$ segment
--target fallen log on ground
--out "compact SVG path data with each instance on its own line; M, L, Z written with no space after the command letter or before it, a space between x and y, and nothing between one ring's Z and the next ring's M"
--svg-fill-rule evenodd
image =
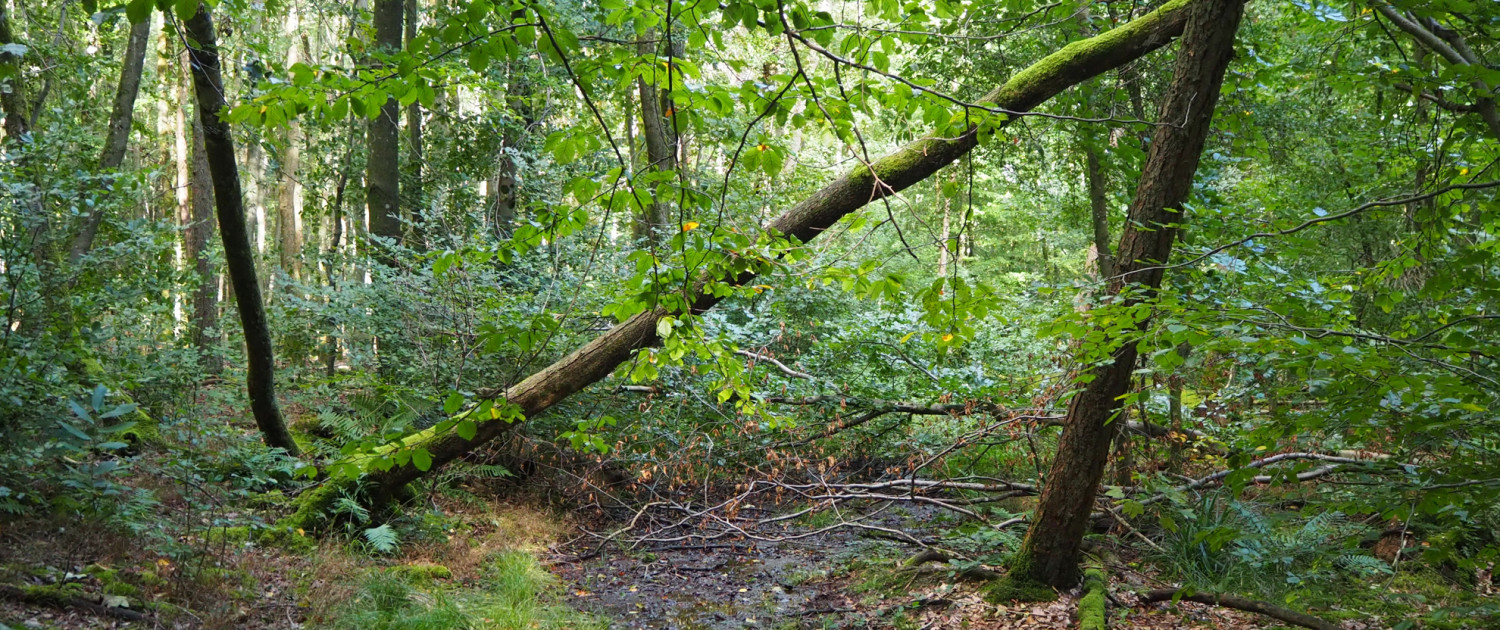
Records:
M987 110L1013 113L998 123L1004 125L1074 85L1131 62L1168 44L1182 32L1189 6L1196 0L1173 0L1149 14L1097 36L1072 43L1038 61L974 104ZM965 132L949 137L928 137L913 142L874 162L856 167L763 226L765 232L807 243L846 216L872 202L891 196L923 180L969 152L980 142L981 129L972 125ZM311 528L322 524L324 510L343 494L358 494L367 504L385 503L409 483L507 432L514 424L503 419L476 419L475 433L468 439L451 430L418 432L389 445L373 455L356 456L351 462L366 471L360 480L342 477L302 496L299 509L279 525L283 528ZM568 355L504 391L503 398L524 418L535 417L560 401L611 374L639 350L658 343L657 322L676 313L660 306L629 318ZM714 283L747 284L759 270L748 267L735 278L700 277L687 295L691 314L702 314L721 299L705 288ZM412 463L371 471L369 465L396 451L424 451L422 471Z
M1340 626L1311 615L1294 611L1261 601L1231 595L1212 593L1194 593L1178 596L1179 590L1167 588L1149 591L1143 595L1142 603L1152 603L1176 599L1210 605L1230 608L1265 615L1284 622L1316 630L1340 630Z
M144 621L147 617L143 612L116 606L109 606L104 603L79 595L66 594L59 589L43 587L29 588L0 584L0 596L9 599L27 604L63 609L77 609L98 616L105 616L128 621Z

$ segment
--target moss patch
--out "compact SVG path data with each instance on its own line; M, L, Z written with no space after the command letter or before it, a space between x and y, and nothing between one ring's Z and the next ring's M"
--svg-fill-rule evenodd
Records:
M1056 590L1041 582L1024 576L1017 572L1013 571L1005 576L992 582L983 589L983 596L986 601L993 604L1001 604L1011 602L1044 602L1055 601L1058 597Z
M1096 567L1086 570L1084 578L1084 594L1078 603L1078 621L1080 630L1105 630L1107 626L1106 599L1106 582L1105 575L1102 569Z

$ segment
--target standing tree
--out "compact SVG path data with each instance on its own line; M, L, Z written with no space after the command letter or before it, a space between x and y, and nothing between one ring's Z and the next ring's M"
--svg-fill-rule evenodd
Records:
M132 25L124 57L105 142L99 164L100 170L107 172L118 168L123 161L130 133L135 102L139 91L144 65L145 54L150 38L151 21L148 17ZM103 211L96 206L83 220L83 224L71 244L69 255L70 263L75 263L85 255L92 246L104 217Z
M399 243L401 234L400 210L399 133L400 106L393 96L388 98L376 117L369 121L367 143L368 150L366 184L370 235ZM374 47L377 54L396 54L402 43L403 0L374 0L373 17L375 34ZM384 255L378 257L389 261Z
M275 394L273 346L255 269L255 253L250 244L233 139L228 124L218 115L227 106L220 71L220 59L210 7L200 2L195 14L183 23L208 166L210 171L227 270L232 284L244 332L247 357L247 387L253 415L267 445L281 448L296 456L299 450L286 427Z
M1122 299L1125 309L1140 303L1159 287L1181 217L1181 206L1187 200L1208 132L1243 10L1243 0L1199 0L1190 7L1172 82L1167 92L1120 243L1108 295ZM1112 423L1121 412L1121 398L1128 392L1138 353L1134 341L1116 339L1112 357L1088 370L1083 389L1070 400L1065 424L1040 501L1021 549L1013 558L1009 574L991 587L990 597L997 600L1050 598L1053 589L1073 587L1079 576L1080 548L1107 460L1114 430L1123 423Z

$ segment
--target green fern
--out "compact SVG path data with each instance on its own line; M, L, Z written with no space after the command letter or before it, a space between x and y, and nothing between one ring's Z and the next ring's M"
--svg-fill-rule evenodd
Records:
M398 550L400 545L399 536L395 530L391 528L389 524L383 524L376 527L364 529L363 535L366 541L374 551L384 554L392 553Z

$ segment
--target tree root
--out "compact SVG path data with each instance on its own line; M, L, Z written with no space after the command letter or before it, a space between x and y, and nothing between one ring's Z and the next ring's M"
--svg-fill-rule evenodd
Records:
M1178 597L1179 589L1168 588L1149 591L1143 595L1143 604L1177 599L1210 605L1230 608L1265 615L1284 622L1316 630L1341 630L1338 625L1308 614L1301 613L1264 602L1231 595L1211 593L1191 593Z

